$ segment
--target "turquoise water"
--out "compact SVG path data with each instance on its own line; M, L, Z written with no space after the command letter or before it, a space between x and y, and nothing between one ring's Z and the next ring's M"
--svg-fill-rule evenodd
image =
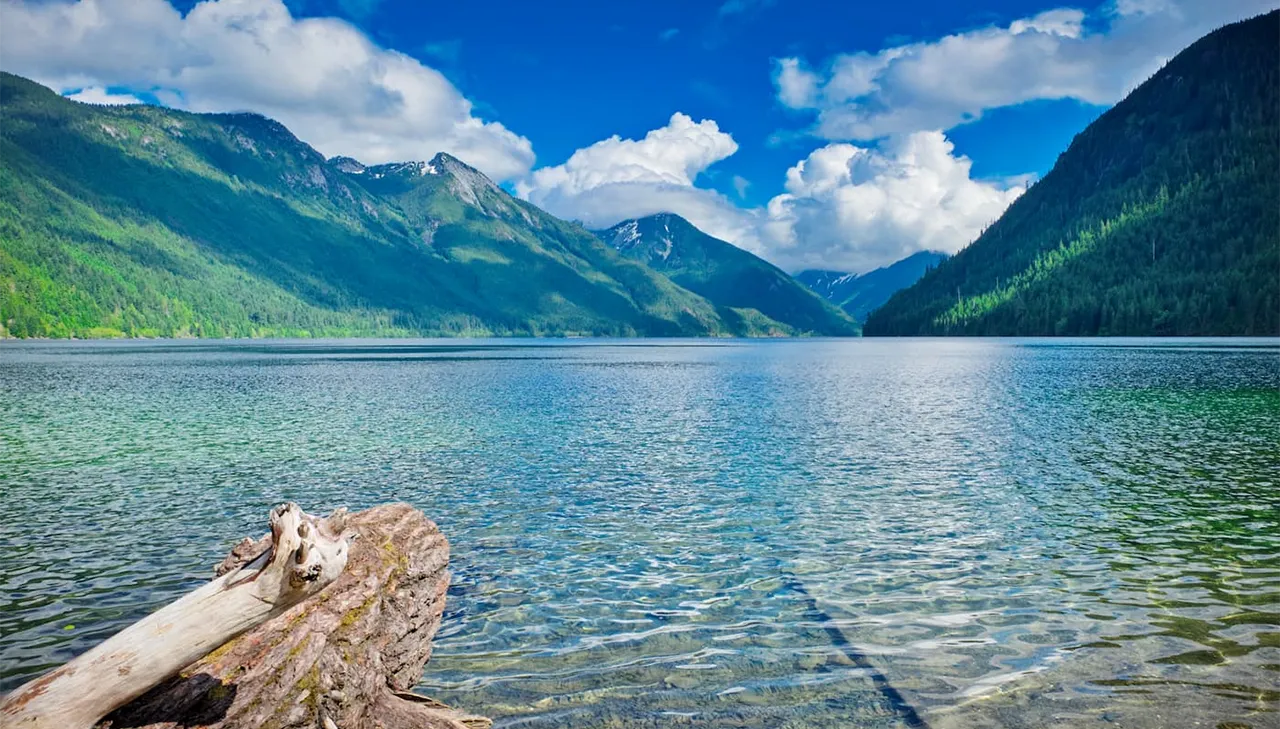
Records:
M451 538L455 574L445 621L420 690L513 727L1153 726L1280 725L1280 343L1273 340L817 340L813 341L0 343L0 687L6 688L65 660L196 584L239 536L260 533L270 505L294 499L313 512L403 499L425 510Z

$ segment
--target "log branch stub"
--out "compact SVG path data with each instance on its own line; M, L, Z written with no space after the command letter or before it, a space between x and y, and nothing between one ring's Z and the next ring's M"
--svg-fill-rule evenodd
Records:
M281 614L324 589L341 574L348 561L348 538L291 503L276 507L270 514L271 542L257 545L253 559L246 559L208 583L142 619L63 666L20 687L0 700L0 727L28 729L79 729L90 727L108 713L134 699L224 643Z
M307 521L298 529L329 533L355 532L344 572L320 595L294 607L189 665L178 675L107 717L100 728L146 727L156 729L203 726L225 729L268 727L275 729L360 729L364 727L431 729L482 729L491 723L486 718L468 715L411 692L431 654L431 641L440 625L448 584L449 544L434 523L408 504L388 504L354 514L336 513L324 521ZM271 548L277 532L237 544L218 570L249 561ZM296 551L284 554L291 568L299 557ZM314 555L304 554L302 564L309 564Z

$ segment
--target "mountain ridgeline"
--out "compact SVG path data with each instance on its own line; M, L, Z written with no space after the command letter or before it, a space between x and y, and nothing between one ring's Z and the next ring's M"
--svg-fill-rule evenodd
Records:
M1280 10L1220 29L1200 39L1079 134L1050 171L974 242L951 259L927 252L861 276L813 270L792 276L668 213L630 221L595 234L513 197L476 170L444 153L429 161L367 166L351 158L326 159L278 123L255 114L194 114L146 105L115 107L80 104L15 75L0 73L0 337L207 336L692 336L841 335L888 335L1280 335Z
M864 325L867 335L1280 335L1280 118L1280 10L1219 29L1193 44L1077 136L1052 169L976 241L871 314Z
M778 333L776 323L724 311L642 264L629 260L579 225L562 221L508 194L479 172L443 153L429 162L366 166L346 157L327 160L278 123L254 114L193 114L152 106L105 107L77 103L18 76L0 75L0 336L34 337L163 336L319 336L486 335L724 336Z
M806 270L796 275L796 279L824 298L836 305L860 323L865 322L869 313L883 304L896 292L915 283L929 270L948 258L944 253L932 251L920 251L892 264L861 275L829 270Z
M739 327L748 327L779 335L812 334L839 336L857 334L858 325L838 309L824 301L791 276L764 260L729 243L706 234L678 215L662 213L643 218L625 221L598 233L601 239L628 258L638 261L664 274L677 284L704 297L718 307L721 317Z

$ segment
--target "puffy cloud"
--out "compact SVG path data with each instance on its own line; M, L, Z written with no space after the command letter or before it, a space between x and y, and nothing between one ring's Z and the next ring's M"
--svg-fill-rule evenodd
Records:
M539 169L533 174L531 182L523 185L535 201L549 190L572 196L610 183L635 182L689 186L698 175L712 164L736 153L738 146L731 136L721 131L714 119L695 122L687 115L678 112L672 115L667 125L649 132L640 140L622 139L617 135L577 150L564 165Z
M163 0L54 0L35 4L5 0L0 33L4 68L62 91L92 87L121 87L152 93L165 104L194 111L252 110L277 119L326 155L346 154L370 163L428 158L439 151L448 151L498 179L510 179L526 174L534 159L530 142L498 124L474 117L472 104L440 73L403 54L376 46L357 28L335 18L295 19L280 0L213 0L198 4L184 16Z
M1151 14L1173 10L1175 6L1171 5L1171 0L1116 0L1114 7L1115 15L1125 16Z
M90 87L64 94L69 98L79 102L102 105L122 105L143 103L139 98L129 94L114 94L101 87Z
M971 179L969 159L955 156L953 145L937 130L893 138L876 150L845 143L830 144L815 151L786 172L786 192L769 201L761 234L772 260L792 269L819 267L862 272L891 263L919 250L938 250L953 253L969 243L1025 190L1026 180L997 183Z
M1031 18L1017 20L1010 24L1008 32L1013 35L1018 35L1028 32L1035 32L1067 38L1080 38L1083 31L1084 12L1077 9L1064 8L1045 11Z
M728 241L793 271L813 266L863 272L925 249L953 252L968 244L1026 188L1027 178L996 182L972 180L969 159L954 154L953 146L941 132L921 132L888 140L875 149L840 143L819 148L786 172L786 191L761 208L741 209L720 193L695 186L699 173L735 152L738 145L711 120L697 122L677 112L666 126L652 131L640 140L625 140L615 136L577 151L562 165L540 169L516 185L518 194L562 217L582 220L588 227L603 228L629 218L664 212L678 213L709 234ZM734 183L742 195L747 180L735 177Z
M607 227L625 219L664 212L679 214L710 234L730 240L748 239L750 214L738 209L721 194L693 186L697 177L711 165L735 153L739 147L730 135L721 131L714 120L693 121L689 116L676 112L665 126L648 132L642 140L623 139L616 135L576 151L564 164L538 169L515 186L518 194L554 214L578 220L593 228Z
M872 146L836 143L817 149L787 172L785 191L756 214L752 241L774 262L789 268L824 267L862 272L924 249L954 252L970 242L1031 184L1030 175L995 181L973 180L969 159L957 155L942 131L980 117L985 110L1041 99L1071 98L1094 104L1113 104L1183 47L1222 24L1270 10L1270 0L1225 0L1211 4L1197 0L1111 0L1091 15L1072 8L1052 9L1001 27L980 28L931 41L836 56L817 69L798 57L776 60L773 75L778 100L787 107L817 112L813 133L831 140L879 140Z
M794 108L811 108L817 103L820 80L817 74L803 67L799 59L787 58L777 61L774 78L779 100L785 105Z
M787 107L817 111L816 135L829 139L867 140L922 130L948 129L980 117L985 110L1033 100L1070 98L1093 104L1113 104L1178 51L1219 25L1270 10L1273 0L1115 0L1090 17L1075 9L1052 9L1001 27L986 27L929 41L887 48L875 53L840 54L828 61L820 72L809 70L800 58L785 58L775 64L774 79L779 101Z

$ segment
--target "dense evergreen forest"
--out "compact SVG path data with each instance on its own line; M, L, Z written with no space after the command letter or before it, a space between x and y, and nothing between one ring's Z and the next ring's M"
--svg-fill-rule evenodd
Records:
M1196 42L1076 137L1051 170L977 240L871 314L863 328L867 335L1280 335L1280 41L1280 10L1268 14L1223 28Z

